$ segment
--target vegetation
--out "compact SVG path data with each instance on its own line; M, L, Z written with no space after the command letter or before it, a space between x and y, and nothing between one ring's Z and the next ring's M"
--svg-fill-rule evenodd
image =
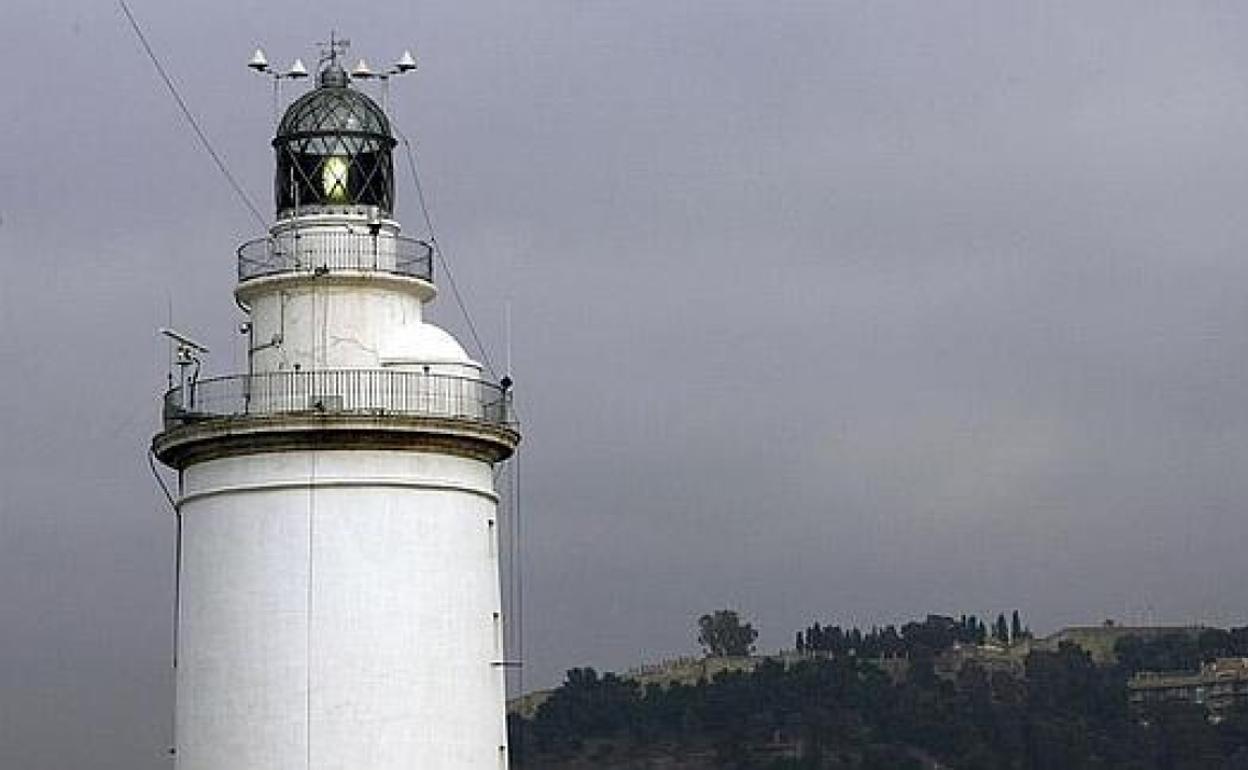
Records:
M928 657L958 645L983 645L991 634L984 622L974 615L963 615L957 619L939 615L929 615L925 620L906 623L899 628L892 625L863 631L857 628L843 629L839 626L822 626L817 622L796 634L796 648L798 652L831 654L835 656L850 655L867 658ZM1019 615L1016 610L1013 614L1013 634L1003 614L999 615L991 631L992 640L1005 645L1031 636L1030 632L1023 629Z
M749 623L742 623L737 612L725 609L704 615L698 621L698 641L708 656L717 657L744 656L752 654L758 633Z
M1229 630L1213 628L1204 629L1197 635L1178 633L1169 633L1147 640L1134 636L1126 636L1114 644L1114 651L1120 667L1129 673L1140 671L1188 671L1198 669L1202 663L1221 657L1248 657L1248 626Z
M1146 720L1133 719L1127 711L1125 682L1139 667L1191 668L1205 658L1248 651L1248 628L1203 633L1193 641L1179 635L1148 639L1129 637L1118 642L1121 659L1117 665L1098 666L1084 650L1068 642L1053 651L1030 651L1020 674L989 669L971 660L953 672L936 673L937 652L965 639L977 643L987 636L986 624L976 619L931 616L923 621L865 632L813 625L799 635L805 655L761 662L753 671L725 673L694 685L640 686L629 679L576 668L529 721L513 716L510 723L513 762L518 769L631 768L797 770L801 769L912 770L941 767L956 770L1248 770L1248 713L1236 713L1215 726L1198 705L1175 704L1150 712ZM908 657L908 674L893 678L862 653L868 650Z

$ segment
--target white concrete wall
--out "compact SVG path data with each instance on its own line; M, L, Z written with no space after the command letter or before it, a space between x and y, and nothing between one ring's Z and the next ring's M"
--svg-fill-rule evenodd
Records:
M289 284L257 296L251 302L252 344L256 349L252 359L253 372L290 371L297 366L301 369L379 368L394 340L422 334L423 314L421 301L411 294L390 289L380 282L371 286L366 283L342 283L309 278L297 284Z
M303 451L212 460L189 468L184 474L182 584L178 665L177 744L179 770L496 770L505 766L504 669L492 664L503 659L495 502L490 464L450 456L394 451Z
M241 284L236 296L249 310L251 329L248 339L251 372L258 373L298 370L396 367L428 370L436 373L475 377L481 371L455 339L443 330L423 320L423 304L435 296L429 283L396 279L387 271L395 267L394 241L383 237L379 243L387 244L379 258L380 272L334 269L319 277L311 272L287 273ZM349 231L361 234L367 232L366 220L359 216L325 215L281 221L273 230L273 235L287 245L297 243L310 254L327 254L333 250L333 241ZM398 224L386 220L382 231L390 237L398 233Z

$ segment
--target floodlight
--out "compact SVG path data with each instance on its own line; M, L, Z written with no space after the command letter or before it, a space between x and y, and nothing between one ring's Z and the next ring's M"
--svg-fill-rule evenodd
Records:
M306 77L308 76L308 71L305 65L300 58L296 58L286 73L285 77L294 79Z
M394 67L398 72L403 73L417 68L417 64L410 50L405 50L400 58L395 62Z
M269 63L262 49L257 48L247 65L250 68L258 72L266 72L269 68Z
M362 57L351 72L352 78L369 79L375 76L375 74Z

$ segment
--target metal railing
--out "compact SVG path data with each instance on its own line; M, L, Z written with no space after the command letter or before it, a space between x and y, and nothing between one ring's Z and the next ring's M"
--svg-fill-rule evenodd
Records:
M384 233L376 234L326 230L290 232L249 241L238 248L238 277L240 281L288 272L309 272L343 270L387 272L432 281L433 273L432 247L422 240Z
M474 378L416 371L360 370L288 371L212 378L173 388L164 397L164 425L167 430L203 420L295 414L339 414L416 416L469 421L505 427L514 425L510 391L497 384Z

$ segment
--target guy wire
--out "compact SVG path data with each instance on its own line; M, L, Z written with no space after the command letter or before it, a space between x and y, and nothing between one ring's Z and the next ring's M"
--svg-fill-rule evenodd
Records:
M140 26L124 0L119 0L119 4L130 25L161 78L190 126L207 152L239 198L263 228L267 228L266 220L257 207L230 171L204 132L149 43Z
M414 148L408 137L395 125L394 130L399 136L404 147L410 171L412 175L419 205L429 236L431 249L447 279L454 298L464 318L471 336L488 370L497 379L498 374L478 333L474 322L455 280L447 260L437 239L417 169Z

